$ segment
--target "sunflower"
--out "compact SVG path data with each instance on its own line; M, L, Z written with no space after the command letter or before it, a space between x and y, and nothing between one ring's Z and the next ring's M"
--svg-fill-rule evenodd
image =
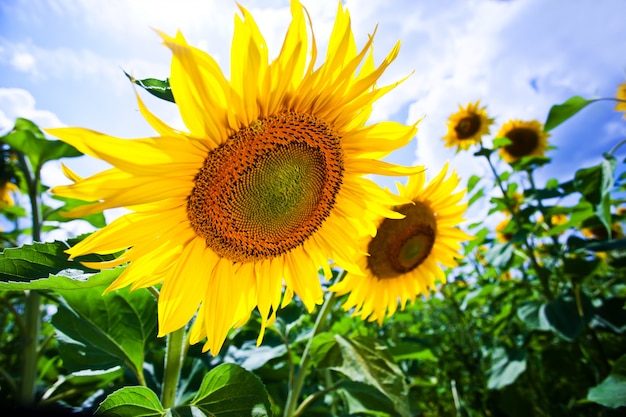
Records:
M509 242L514 238L514 233L511 225L513 225L512 218L506 218L497 225L495 230L497 239L502 242Z
M454 172L447 178L447 166L425 187L425 175L421 173L411 176L406 187L399 185L400 196L410 199L411 203L397 206L393 209L405 216L402 220L378 217L377 235L372 238L366 238L361 241L362 254L357 258L362 273L349 272L343 280L331 286L330 290L340 295L350 293L343 307L346 311L354 308L354 314L364 319L382 324L384 318L393 315L399 304L403 310L408 300L412 301L420 294L427 294L435 285L435 281L445 282L446 277L439 264L449 267L457 266L455 257L461 257L458 253L462 242L470 237L455 227L463 220L462 216L468 205L460 202L465 192L453 192L459 183L458 177Z
M618 86L617 92L616 95L616 99L619 100L615 107L615 110L618 111L624 112L623 118L626 119L626 82Z
M480 107L480 100L474 103L470 103L465 107L459 106L459 111L451 116L447 122L448 132L444 138L446 147L452 147L457 146L457 151L468 149L471 145L480 143L482 136L490 134L489 126L494 122L494 119L489 118L486 111L486 107Z
M500 138L507 137L512 143L500 148L500 156L507 162L511 163L528 156L542 156L547 148L547 139L550 135L544 131L542 124L535 120L529 121L511 120L502 127L497 135Z
M12 192L16 192L20 189L17 185L9 181L5 181L3 185L0 186L0 209L7 207L12 207L15 203L13 198L11 195Z
M228 80L212 57L188 44L180 32L174 37L158 32L173 53L169 83L188 133L173 129L150 112L137 95L139 110L160 136L127 140L80 128L51 129L47 131L91 156L110 162L113 168L84 179L64 168L74 184L54 188L55 194L93 202L70 213L77 217L115 207L128 207L131 211L68 250L71 257L92 253L109 254L128 249L114 261L87 264L95 268L110 268L128 263L126 270L108 287L108 292L130 285L132 289L162 284L158 304L159 337L181 328L195 317L190 336L192 344L207 339L203 349L217 355L230 329L244 324L257 307L262 321L258 344L280 308L296 293L310 312L324 299L317 271L322 268L326 277L331 277L329 259L348 271L360 271L352 259L357 249L356 236L375 232L375 224L361 213L374 212L382 216L402 217L388 208L390 199L398 203L407 201L385 191L364 176L369 174L406 175L417 171L377 160L412 140L417 128L387 121L366 126L374 102L398 84L376 87L376 82L398 54L398 43L379 66L374 65L372 37L357 51L348 11L339 5L325 61L315 69L317 49L306 11L297 0L291 1L291 20L279 56L270 62L267 45L250 13L243 6L236 17Z

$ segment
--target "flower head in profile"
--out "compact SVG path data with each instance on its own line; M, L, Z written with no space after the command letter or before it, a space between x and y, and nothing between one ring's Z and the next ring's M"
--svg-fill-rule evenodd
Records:
M354 308L354 313L362 318L382 324L384 318L394 314L399 305L402 310L408 301L412 301L421 294L427 295L437 281L444 283L447 279L440 265L452 267L457 265L455 258L459 257L461 242L471 237L456 227L462 220L467 204L461 202L464 192L454 192L460 180L454 172L447 178L447 166L426 186L425 175L421 173L410 176L406 187L399 185L401 196L410 199L410 203L394 207L397 212L404 215L404 219L394 219L379 217L376 236L363 239L361 245L363 254L357 258L362 273L349 272L341 281L331 286L330 290L340 295L349 294L343 307L347 310Z
M391 217L402 217L388 208L389 200L401 201L365 178L367 174L404 175L417 171L377 160L412 140L417 127L388 122L366 125L374 102L396 85L378 86L377 81L397 55L397 44L378 67L374 64L371 36L361 49L357 49L347 11L339 4L324 63L316 65L317 45L309 31L308 16L298 0L291 1L292 18L279 54L271 62L267 45L250 13L244 7L236 17L228 79L210 55L188 44L180 32L174 37L159 33L173 54L170 79L172 91L188 133L171 128L149 111L138 96L139 111L158 133L159 137L126 140L81 128L51 129L47 131L91 156L108 161L114 168L84 179L66 169L74 184L54 188L55 194L94 202L71 212L76 217L114 207L128 207L131 211L67 251L73 257L91 253L109 254L126 250L117 260L87 264L95 269L129 265L107 290L111 291L130 285L132 290L162 283L158 306L159 336L165 335L186 325L196 315L189 340L194 343L207 339L203 349L218 354L230 329L244 324L256 307L262 320L259 344L265 328L274 321L277 310L297 294L310 312L324 298L317 271L321 268L330 277L329 258L344 269L359 273L359 267L351 260L356 251L355 237L375 231L373 221L360 215L365 211Z
M619 85L616 94L616 99L619 100L615 107L615 110L623 112L623 118L626 119L626 82Z
M506 218L496 225L495 232L496 230L496 237L498 241L503 242L510 242L513 238L515 233L514 228L515 223L512 218Z
M511 163L528 156L543 156L548 147L547 140L549 134L544 132L542 124L535 120L530 121L512 120L503 125L497 135L498 138L507 138L512 142L500 148L500 156L507 162Z
M489 127L495 120L487 116L486 107L480 107L480 100L474 103L470 103L463 107L459 104L459 111L451 116L447 122L448 132L444 138L446 147L457 147L457 151L468 149L472 145L480 143L483 136L490 133Z
M17 185L10 181L6 181L0 185L0 209L14 206L15 203L11 193L17 192L20 189Z

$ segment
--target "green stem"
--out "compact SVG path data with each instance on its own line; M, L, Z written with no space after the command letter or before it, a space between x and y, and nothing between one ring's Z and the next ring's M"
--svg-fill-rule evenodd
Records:
M544 269L539 264L536 258L534 251L527 238L525 237L522 242L523 247L524 247L533 267L535 270L540 281L544 295L549 300L553 300L554 296L549 285L549 278ZM519 218L515 214L511 203L505 190L501 180L489 156L485 155L492 172L493 173L497 184L503 195L504 201L519 229L521 229L521 223Z
M185 349L184 344L186 342L185 333L185 328L183 327L167 335L167 347L165 361L165 368L163 380L162 395L161 401L164 408L171 408L175 405L176 393L184 356Z
M332 309L336 300L335 293L331 292L327 297L319 312L311 334L305 347L301 360L300 365L295 381L290 387L283 416L286 417L292 417L296 416L296 410L298 401L308 369L311 358L309 354L313 339L320 332L324 325L328 315ZM345 275L347 271L343 271L337 279L338 283ZM297 413L301 413L304 409L300 408Z
M40 332L40 321L41 297L39 293L35 291L25 291L25 306L24 317L25 331L24 336L22 377L20 390L19 401L24 404L34 404L37 378L37 365L39 354L38 347L38 343ZM29 196L31 207L32 229L32 238L34 242L41 241L41 208L39 190L39 186L40 174L38 170L33 171L32 167L26 158L22 153L18 153L18 157L25 177L28 185Z

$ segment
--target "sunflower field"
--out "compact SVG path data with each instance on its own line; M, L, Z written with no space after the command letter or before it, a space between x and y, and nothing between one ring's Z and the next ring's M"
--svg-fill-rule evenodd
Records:
M123 139L80 127L43 129L23 117L0 140L0 213L6 226L0 233L0 410L3 415L93 415L127 417L344 416L581 416L622 416L626 410L626 164L626 139L596 158L599 163L570 172L566 180L541 180L557 149L549 144L552 130L595 102L610 100L626 119L626 83L617 87L614 98L573 98L553 106L544 120L506 120L497 131L488 104L475 101L450 110L444 145L470 154L492 174L462 178L451 163L434 173L428 166L398 166L383 159L419 137L419 120L407 125L391 121L369 122L374 103L400 84L379 85L379 79L398 54L398 44L377 64L372 51L374 35L363 45L356 45L348 11L340 4L325 56L319 58L308 12L295 0L291 1L291 21L278 55L271 55L253 16L242 6L236 18L229 75L224 73L212 56L188 43L183 35L157 32L172 55L169 79L127 77L137 91L137 109L155 131L154 138ZM108 162L111 168L85 178L62 164L68 183L49 188L41 182L42 166L79 156ZM149 100L163 100L178 108L187 131L172 128L151 112ZM96 231L53 241L46 237L77 220L89 223ZM372 175L397 179L397 191L379 186ZM115 220L106 222L103 210L123 210Z

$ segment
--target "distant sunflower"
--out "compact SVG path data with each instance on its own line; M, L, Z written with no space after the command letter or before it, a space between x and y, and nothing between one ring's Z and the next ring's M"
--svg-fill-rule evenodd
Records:
M191 333L192 344L207 338L204 349L218 354L230 329L245 323L256 307L262 318L259 344L265 328L274 321L277 310L297 293L309 311L324 300L317 269L330 276L329 258L348 271L360 271L351 260L356 250L355 237L375 231L375 224L361 213L372 212L391 217L401 216L388 208L390 199L403 202L364 177L369 174L406 175L416 171L376 160L411 141L417 128L388 121L366 126L374 102L396 85L376 87L377 81L400 50L398 43L379 66L374 65L371 35L361 50L357 50L347 11L340 2L325 61L316 67L317 49L314 36L309 37L308 16L298 0L291 1L292 19L278 57L270 62L267 45L250 13L240 6L242 16L236 16L228 80L211 56L189 45L180 32L174 37L159 33L173 54L170 82L175 100L189 133L174 130L151 113L138 97L139 110L161 137L126 140L79 128L49 129L50 133L86 153L111 163L114 168L84 179L65 169L74 184L54 188L55 194L95 202L71 212L76 217L118 206L133 210L67 251L73 257L91 253L109 254L129 249L115 261L87 264L95 268L110 268L130 262L120 277L108 288L108 292L131 284L131 290L162 283L158 305L159 337L181 328L197 314Z
M480 100L474 103L470 103L465 107L459 106L459 111L451 116L447 122L448 132L444 138L446 147L457 147L457 151L468 149L472 145L480 143L482 136L490 134L489 126L494 122L494 119L489 118L486 111L486 107L480 107Z
M616 99L621 100L616 104L615 109L616 111L620 111L624 113L622 118L626 119L626 82L619 85L619 86L617 90L616 97Z
M544 131L542 124L535 120L529 121L511 120L502 127L497 135L499 138L504 137L508 138L512 143L500 148L500 156L507 162L511 163L528 156L543 156L547 147L547 139L550 135Z
M15 203L11 193L19 190L19 187L15 184L7 180L4 184L0 185L0 209L8 207L14 206Z
M495 230L497 239L502 242L510 242L514 236L514 232L511 230L513 226L510 226L512 218L506 218L497 225Z
M460 181L454 172L447 178L447 165L426 187L424 173L411 176L406 187L399 185L401 196L410 199L412 203L401 205L394 208L397 212L407 216L402 219L379 218L376 237L363 239L361 245L363 254L357 258L362 274L349 272L343 280L331 286L330 290L340 295L349 294L343 307L346 311L354 308L354 314L370 321L377 321L381 325L384 318L393 315L399 304L403 310L408 300L413 301L419 294L428 294L430 288L434 288L436 281L445 282L446 277L439 264L449 267L457 266L455 258L460 256L458 252L462 242L470 237L457 228L468 205L460 202L466 191L454 192Z

